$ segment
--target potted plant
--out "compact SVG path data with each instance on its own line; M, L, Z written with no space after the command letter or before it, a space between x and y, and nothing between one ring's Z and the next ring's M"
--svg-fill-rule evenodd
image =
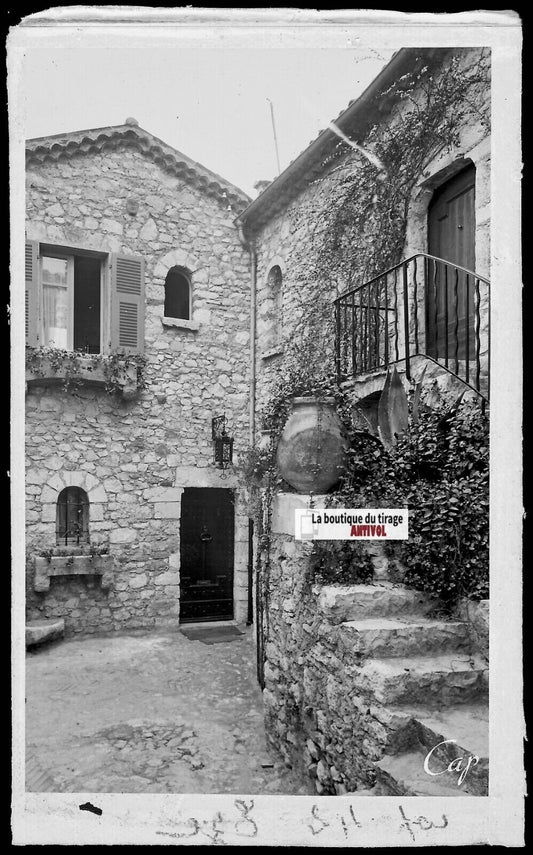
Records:
M338 391L329 342L327 325L322 322L321 317L308 312L296 335L286 348L283 364L277 369L276 392L263 415L263 423L272 435L276 463L282 478L298 491L304 493L324 493L338 482L346 461L347 443L343 434L342 424L336 410L336 395Z
M55 576L99 576L101 580L101 587L105 589L113 587L114 557L110 554L107 546L96 546L78 546L54 547L42 550L34 556L34 591L45 592L50 589L50 577Z

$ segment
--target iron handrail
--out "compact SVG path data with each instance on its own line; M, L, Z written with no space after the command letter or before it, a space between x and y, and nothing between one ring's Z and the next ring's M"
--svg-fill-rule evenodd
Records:
M473 390L483 399L488 401L490 348L490 301L488 297L490 280L465 267L427 253L416 253L354 288L350 288L335 298L336 362L339 381L385 368L389 365L405 361L406 376L410 379L410 360L416 356L426 357ZM487 293L482 295L481 286L487 286ZM487 394L481 389L486 382Z
M341 293L335 298L334 303L335 303L358 292L362 289L378 281L389 274L408 264L418 258L422 258L429 259L440 262L461 271L490 286L490 280L480 275L473 271L449 261L429 254L420 252L413 255L384 271L362 284Z

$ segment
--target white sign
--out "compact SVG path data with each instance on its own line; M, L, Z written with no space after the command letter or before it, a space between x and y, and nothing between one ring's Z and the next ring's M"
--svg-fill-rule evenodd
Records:
M386 509L382 508L374 509L309 508L295 510L295 540L404 540L408 538L408 508Z

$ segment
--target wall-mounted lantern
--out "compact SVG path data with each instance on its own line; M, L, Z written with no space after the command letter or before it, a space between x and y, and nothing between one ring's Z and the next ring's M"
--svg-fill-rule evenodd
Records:
M228 435L226 431L226 418L224 414L213 418L212 423L213 455L213 463L222 469L226 469L232 462L233 452L233 438Z

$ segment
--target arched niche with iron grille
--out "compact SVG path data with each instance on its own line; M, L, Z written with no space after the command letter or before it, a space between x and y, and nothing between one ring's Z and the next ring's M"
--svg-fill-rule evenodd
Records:
M60 546L73 546L87 544L89 540L89 500L86 492L81 487L69 486L60 492L57 502L56 527L56 543Z
M172 318L186 320L191 320L191 303L192 305L191 283L189 275L184 269L174 266L168 272L165 279L165 291L164 314L165 318Z

